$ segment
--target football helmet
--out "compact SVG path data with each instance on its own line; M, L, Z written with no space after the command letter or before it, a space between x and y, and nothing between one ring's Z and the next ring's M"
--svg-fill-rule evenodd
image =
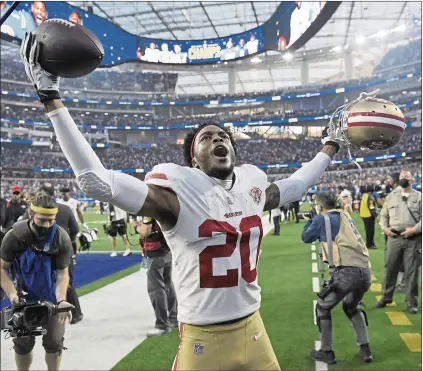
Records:
M401 110L392 102L382 99L374 98L378 90L371 93L361 93L357 99L338 108L331 117L328 129L328 134L338 142L350 148L355 148L363 150L386 150L396 145L401 138L405 130L406 125L404 116Z

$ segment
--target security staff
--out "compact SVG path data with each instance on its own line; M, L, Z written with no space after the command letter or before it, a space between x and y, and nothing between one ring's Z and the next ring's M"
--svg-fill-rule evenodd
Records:
M22 286L22 290L27 293L26 298L29 301L46 300L58 305L59 309L72 307L66 300L66 295L69 282L68 267L71 261L72 249L71 242L68 235L64 229L57 225L55 218L58 210L55 201L49 196L44 193L38 193L31 206L31 219L17 222L4 238L1 245L0 253L1 270L0 268L1 286L7 295L11 304L15 305L20 303L17 290L9 275L9 269L12 269L17 280ZM43 346L46 352L45 359L49 370L59 370L63 346L65 327L65 322L71 320L71 311L48 317L47 332L43 337ZM32 360L32 352L35 342L35 336L13 338L17 370L29 370Z
M73 250L76 248L76 235L78 234L79 228L78 223L71 210L67 205L57 204L58 211L55 220L56 220L56 224L63 228L68 234L70 238ZM67 301L73 305L75 309L72 309L72 319L71 324L75 324L81 321L83 317L80 304L79 299L74 286L74 262L73 258L69 266L70 282L68 288ZM45 183L39 188L39 192L43 192L52 197L54 196L54 186L50 183ZM30 215L28 211L22 216L22 219L29 219Z
M382 297L377 307L382 308L393 301L393 296L401 263L404 265L404 274L406 285L405 292L408 312L414 314L418 311L417 306L418 290L419 268L421 264L421 232L422 228L421 221L421 193L412 189L413 177L410 172L405 170L400 173L400 178L398 183L400 187L396 189L387 196L381 214L380 225L385 234L388 238L387 243L385 267L386 265L385 277L383 288Z
M143 249L147 264L147 287L150 298L156 317L155 328L147 332L147 337L159 336L168 333L173 327L178 327L177 314L177 304L176 295L172 279L172 256L170 250L159 226L155 220L149 217L144 217L143 222L136 227L137 234L138 232L142 240Z
M18 185L14 185L11 189L12 196L10 201L9 206L10 211L13 222L14 223L24 214L27 209L28 205L21 197L22 193L22 188Z
M372 195L373 186L368 185L366 186L362 186L360 190L362 194L360 205L360 216L363 220L365 229L366 237L366 245L368 249L376 249L374 240L375 228L375 222L377 215L377 205L375 200Z
M321 350L312 350L311 355L312 359L330 364L337 363L332 346L332 325L331 312L338 303L343 301L343 310L352 323L360 349L359 356L365 362L372 362L373 358L369 343L367 328L367 318L365 312L358 306L371 284L371 272L368 251L365 244L349 214L341 210L337 210L337 196L329 192L321 192L316 197L316 210L317 214L312 220L308 220L302 232L302 242L310 243L320 239L324 260L329 263L331 274L331 279L329 283L319 294L319 299L316 306L316 317L321 335Z

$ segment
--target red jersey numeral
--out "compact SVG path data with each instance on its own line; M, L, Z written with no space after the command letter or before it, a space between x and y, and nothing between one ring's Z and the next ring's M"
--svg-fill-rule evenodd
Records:
M209 219L200 225L199 230L199 237L212 237L214 233L226 233L226 243L219 245L212 245L205 248L199 255L200 285L201 288L226 288L238 286L238 268L228 269L226 275L213 276L213 258L230 257L235 251L237 246L238 234L241 234L240 244L241 270L241 276L247 283L251 283L255 281L257 277L257 265L263 232L261 220L260 216L250 216L242 219L238 231L226 221L221 222ZM255 268L251 270L250 259L250 251L251 253L250 241L251 229L255 227L259 227L259 236L256 250L257 254L255 262Z

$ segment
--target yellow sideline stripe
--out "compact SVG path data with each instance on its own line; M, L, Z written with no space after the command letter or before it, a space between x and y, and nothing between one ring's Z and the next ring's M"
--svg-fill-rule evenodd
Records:
M387 315L391 321L393 326L411 326L412 324L409 320L404 313L400 312L386 312Z
M394 300L393 302L386 305L388 307L396 307L397 305ZM381 301L382 297L383 296L376 296L377 301Z
M378 283L372 283L370 289L373 292L381 292L382 290L382 284Z
M373 281L377 281L377 278L372 274L371 280Z
M421 352L421 344L422 340L421 339L421 335L418 333L400 333L400 335L403 340L411 352Z

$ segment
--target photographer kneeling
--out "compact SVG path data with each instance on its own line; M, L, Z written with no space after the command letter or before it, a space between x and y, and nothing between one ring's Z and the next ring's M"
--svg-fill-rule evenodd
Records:
M356 336L357 342L360 347L359 356L365 362L372 362L373 358L370 348L367 327L367 317L364 311L358 306L371 284L371 272L368 251L364 242L349 214L341 210L337 210L337 196L329 192L322 192L316 196L316 204L315 208L318 215L307 221L302 232L302 241L308 244L319 239L321 243L324 261L329 263L331 278L318 295L319 299L316 306L316 319L321 335L321 350L311 352L312 359L330 364L336 363L335 355L332 348L332 327L331 312L338 303L343 300L343 310L352 323Z
M1 286L15 309L30 302L47 301L54 305L54 312L50 312L44 327L47 331L43 336L42 342L46 352L45 359L49 370L59 370L65 330L64 324L72 319L70 310L73 306L66 302L66 295L69 282L68 268L72 254L72 244L66 231L56 224L55 220L58 209L56 203L51 196L44 193L38 193L31 205L30 213L31 219L15 223L12 228L3 239L0 252L1 260ZM35 344L35 338L34 333L41 334L37 331L29 331L30 336L19 334L13 338L17 370L28 370L32 362L32 351ZM13 279L17 281L18 290L9 276L10 269ZM29 329L22 328L21 324L20 329L25 331ZM31 321L35 319L31 317Z

